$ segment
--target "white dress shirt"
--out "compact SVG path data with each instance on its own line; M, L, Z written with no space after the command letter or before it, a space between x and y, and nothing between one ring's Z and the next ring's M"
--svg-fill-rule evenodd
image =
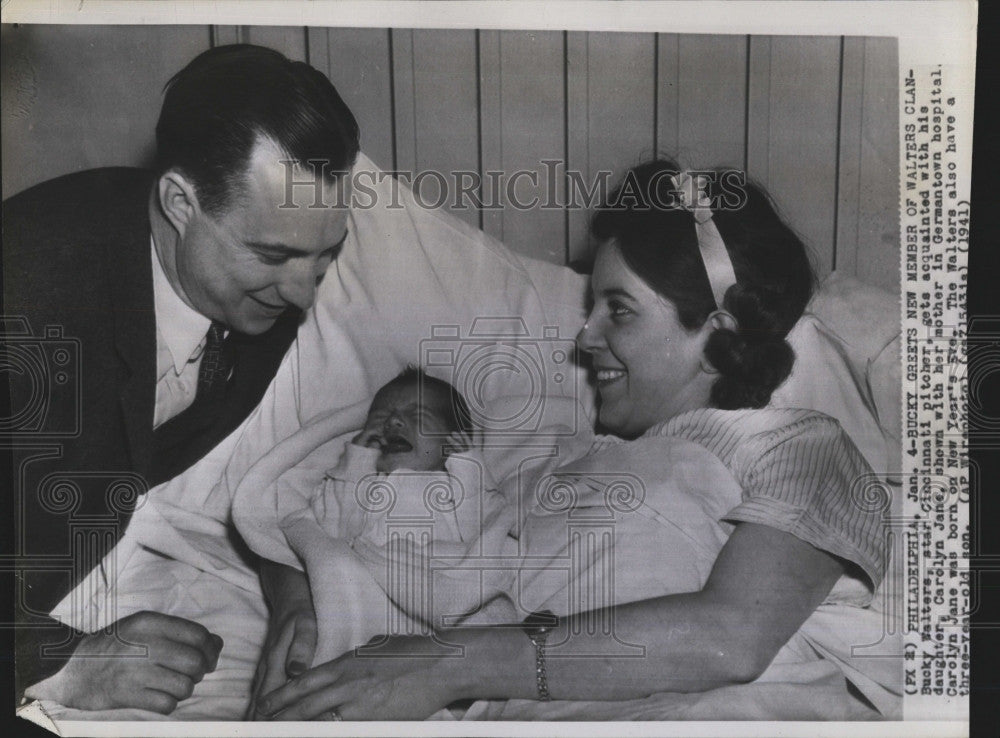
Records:
M157 376L153 425L154 429L190 406L195 399L200 363L211 321L186 304L172 287L159 260L153 240L151 235L151 250L157 349L156 360Z

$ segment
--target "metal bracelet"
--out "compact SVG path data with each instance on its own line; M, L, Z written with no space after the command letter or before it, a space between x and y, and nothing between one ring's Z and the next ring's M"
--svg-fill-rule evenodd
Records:
M549 701L551 699L548 688L545 657L545 638L536 636L531 638L535 649L535 671L537 692L539 701Z
M558 626L558 618L550 611L543 611L537 613L533 613L526 618L522 627L534 646L535 654L535 675L538 700L550 702L551 698L548 687L545 654L545 648L548 635L552 628Z

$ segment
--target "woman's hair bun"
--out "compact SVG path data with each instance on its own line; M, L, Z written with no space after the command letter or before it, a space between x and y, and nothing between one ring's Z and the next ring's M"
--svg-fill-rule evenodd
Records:
M720 375L712 386L711 401L713 406L722 409L757 408L765 406L774 390L789 376L794 362L794 352L785 339L784 331L780 330L781 316L774 313L774 304L756 290L735 284L726 294L724 305L739 323L738 330L720 329L713 332L705 346L705 356Z

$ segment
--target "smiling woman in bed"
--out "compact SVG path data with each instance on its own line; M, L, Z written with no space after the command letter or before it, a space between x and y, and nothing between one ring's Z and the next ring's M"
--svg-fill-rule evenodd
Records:
M592 281L593 308L577 341L591 359L600 399L600 424L626 441L599 441L590 454L594 457L616 448L619 462L651 439L680 439L707 449L738 485L736 497L718 522L725 532L701 578L684 594L655 593L628 603L619 598L600 612L564 612L555 625L549 613L536 613L523 627L463 627L441 633L443 640L465 647L461 659L431 638L393 636L398 658L368 658L355 651L306 672L257 702L258 713L280 719L424 719L457 700L481 700L478 717L523 719L673 717L720 719L739 717L860 719L895 714L893 687L837 658L835 643L865 645L851 625L853 614L866 613L885 572L881 501L858 503L851 484L872 472L835 420L812 411L765 408L774 389L788 376L795 358L785 338L811 298L812 277L804 246L776 214L766 195L756 187L722 190L728 199L712 198L725 174L702 180L680 172L672 162L658 161L634 169L608 207L597 212L592 229L600 241ZM529 515L521 533L522 541L541 517ZM624 562L615 564L640 570L653 559ZM621 709L649 703L659 694L656 710ZM834 638L812 637L825 628ZM829 670L809 671L822 661Z

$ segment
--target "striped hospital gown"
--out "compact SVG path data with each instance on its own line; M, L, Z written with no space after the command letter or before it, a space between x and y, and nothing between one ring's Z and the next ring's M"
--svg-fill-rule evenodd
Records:
M889 499L876 499L879 489L869 484L874 472L835 419L812 410L774 409L723 410L704 408L688 412L650 428L645 435L678 437L701 444L727 466L743 489L743 501L723 518L728 522L753 522L787 532L814 546L856 565L863 573L869 594L856 604L867 604L885 574L887 564L882 531L882 513L888 509ZM620 440L607 438L597 441L591 451Z

